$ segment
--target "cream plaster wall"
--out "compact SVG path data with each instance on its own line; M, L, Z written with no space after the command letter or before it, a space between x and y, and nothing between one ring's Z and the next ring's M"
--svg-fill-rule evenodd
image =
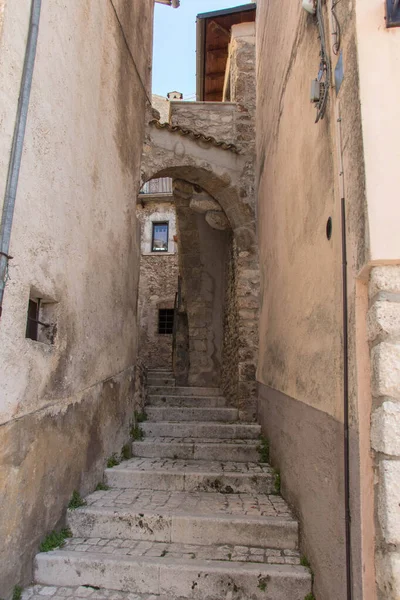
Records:
M355 4L341 1L336 8L341 28L345 77L338 97L332 86L325 119L315 125L315 107L309 102L311 81L318 75L320 47L315 19L301 9L301 3L262 1L257 2L257 60L258 90L257 109L258 215L261 280L260 352L257 378L260 383L259 415L265 434L270 437L272 463L281 470L283 495L294 505L300 517L302 550L308 556L315 574L315 598L333 600L346 595L344 527L343 335L341 255L341 201L343 189L346 210L349 348L349 391L353 589L354 599L374 598L374 589L365 594L367 579L370 589L373 570L372 470L369 455L365 455L365 441L369 436L370 401L362 395L368 388L367 342L365 331L367 304L365 296L357 297L357 276L369 258L368 232L365 208L365 183L357 57ZM323 3L325 29L333 71L339 58L332 53L329 3ZM332 217L332 239L326 239L327 218Z
M135 1L54 0L43 2L35 70L11 242L10 279L6 287L0 329L0 467L3 510L0 516L0 596L6 596L14 585L29 580L30 562L42 537L59 522L74 488L87 493L98 482L106 456L126 443L133 406L135 367L137 348L137 308L139 245L135 216L140 170L140 159L145 123L144 114L149 92L153 10L153 0ZM0 160L1 202L2 204L29 20L30 2L6 0L0 43ZM28 300L31 291L56 303L57 334L53 346L25 339Z
M400 162L400 106L398 100L400 93L400 81L397 75L400 62L400 28L385 28L385 13L384 2L380 0L356 0L356 18L363 138L365 151L366 189L368 212L370 247L370 259L372 263L400 262L400 238L398 228L400 220L399 183L398 171Z

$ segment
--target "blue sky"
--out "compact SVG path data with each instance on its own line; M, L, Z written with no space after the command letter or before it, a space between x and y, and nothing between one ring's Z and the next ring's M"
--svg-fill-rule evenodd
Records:
M195 79L196 71L196 14L247 4L247 0L181 0L181 7L176 9L160 4L155 4L154 45L153 82L153 93L164 96L169 92L175 90L182 92L186 100L195 99L196 83Z

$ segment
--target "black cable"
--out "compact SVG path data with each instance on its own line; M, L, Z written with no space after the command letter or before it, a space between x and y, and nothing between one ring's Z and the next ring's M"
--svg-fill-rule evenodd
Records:
M321 53L320 51L321 61L320 65L321 79L325 73L325 80L323 81L319 80L321 87L321 96L317 106L317 112L316 123L323 119L326 111L327 104L331 79L331 68L329 56L327 52L327 48L325 35L325 31L323 19L322 0L317 0L317 11L316 11L321 47Z
M337 5L342 0L337 0L332 3L332 6L331 10L335 25L335 30L332 35L336 37L336 40L332 48L335 55L337 55L340 49L341 43L341 29L339 20L336 14L336 13L335 9Z

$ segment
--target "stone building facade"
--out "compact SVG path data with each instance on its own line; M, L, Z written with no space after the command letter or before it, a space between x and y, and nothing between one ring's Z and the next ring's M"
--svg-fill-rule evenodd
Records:
M178 286L178 262L176 228L176 212L171 189L171 194L165 193L157 195L147 194L140 194L138 198L137 214L141 230L141 247L138 314L139 318L139 345L141 358L146 368L171 368L172 364L173 325L175 303ZM168 227L168 243L166 251L160 251L152 246L154 228L160 223Z
M136 199L140 186L139 176L146 107L150 105L150 86L153 15L153 0L43 2L39 16L40 2L0 1L0 123L0 206L4 207L5 190L18 118L17 109L27 43L38 35L32 85L12 229L9 264L0 324L0 596L8 598L14 585L31 581L32 560L42 539L63 521L66 507L75 489L83 495L93 490L102 477L106 459L129 441L129 424L135 410L141 378L140 364L137 360L137 304L139 269L139 241L136 218ZM28 315L52 327L27 331ZM33 7L35 20L30 22Z
M301 552L313 568L315 600L400 600L400 446L400 312L398 165L400 130L397 105L399 85L392 68L400 61L400 28L386 29L390 0L325 1L307 2L308 13L290 0L260 0L255 4L198 16L198 102L157 100L161 120L152 113L149 86L153 1L89 3L74 1L43 5L33 84L10 252L7 282L0 325L1 394L0 475L4 498L0 524L0 595L8 597L14 583L29 581L31 559L45 533L63 523L64 509L73 490L93 491L108 456L126 443L134 411L141 408L141 387L145 377L137 350L148 367L172 367L180 385L220 387L243 421L258 419L284 499L293 507L299 519ZM0 5L0 76L5 99L0 118L6 125L0 140L0 170L6 182L29 19L27 7L13 0ZM174 309L175 346L169 332L160 333L160 312ZM168 194L158 198L151 185L167 178L173 182ZM38 319L49 328L35 330Z
M272 464L281 470L283 496L296 507L300 517L303 551L311 563L315 577L315 598L328 600L340 598L394 600L400 598L399 535L398 436L399 362L398 345L399 313L396 306L398 291L399 236L393 231L400 218L395 161L398 156L399 121L388 98L399 93L398 84L389 74L389 63L400 58L400 30L385 28L385 3L374 0L308 3L309 10L317 9L317 16L302 10L302 3L257 1L257 156L258 222L261 280L260 346L257 376L259 384L259 419L269 440ZM309 103L311 82L322 81L315 103ZM379 81L388 76L389 92L380 102Z

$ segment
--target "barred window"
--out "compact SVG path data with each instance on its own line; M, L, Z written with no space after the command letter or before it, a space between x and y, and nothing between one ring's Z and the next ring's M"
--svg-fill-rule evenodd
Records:
M174 318L174 309L159 309L158 314L158 334L173 334Z

